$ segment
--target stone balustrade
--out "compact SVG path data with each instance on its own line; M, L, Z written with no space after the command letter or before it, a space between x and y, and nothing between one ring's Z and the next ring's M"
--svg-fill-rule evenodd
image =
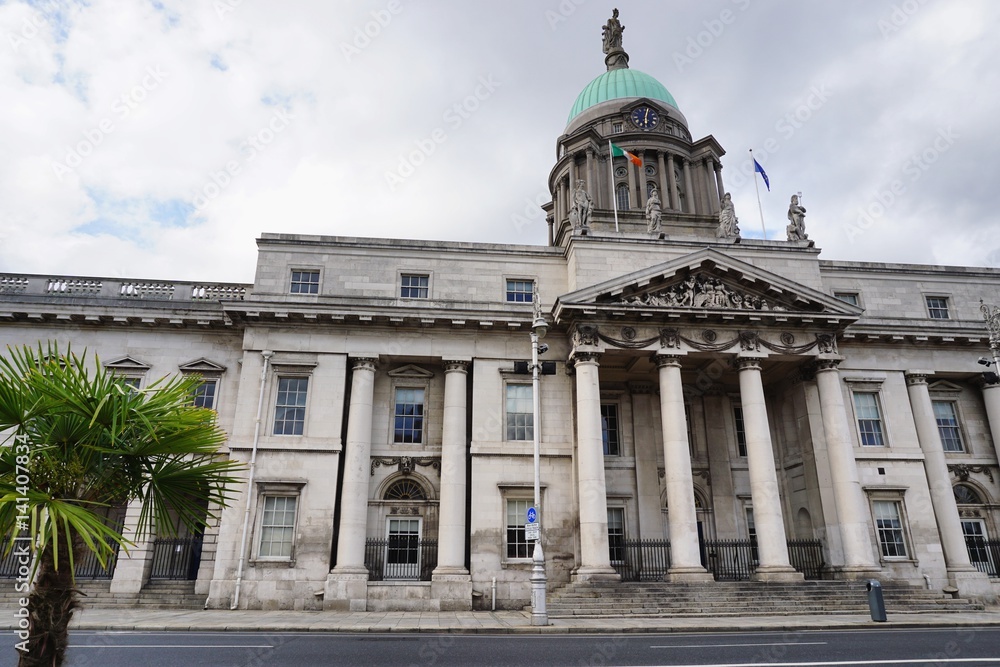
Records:
M0 295L15 295L64 296L109 299L164 301L189 301L202 302L243 300L250 291L251 285L243 284L170 281L144 281L128 279L41 275L35 274L0 274Z

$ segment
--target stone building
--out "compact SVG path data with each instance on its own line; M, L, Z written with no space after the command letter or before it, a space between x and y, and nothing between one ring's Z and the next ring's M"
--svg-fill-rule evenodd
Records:
M213 607L325 609L464 609L488 603L517 608L529 602L530 544L525 538L526 509L533 504L533 435L541 439L541 531L551 588L576 580L666 579L670 581L848 579L873 575L990 599L1000 590L1000 484L996 443L1000 438L1000 384L985 383L975 359L990 350L979 299L997 300L1000 270L826 261L805 234L802 209L790 208L786 240L742 239L723 185L720 144L711 136L693 140L685 117L664 85L629 66L613 18L605 29L606 71L585 87L572 107L549 180L547 247L275 234L261 235L255 283L247 285L0 274L0 331L6 344L52 339L90 350L139 388L168 373L199 373L206 381L196 401L217 410L231 457L253 464L236 502L203 535L143 541L108 572L112 592L138 595L152 578L188 578ZM530 333L536 292L548 325L545 356L556 371L541 378L539 422L533 420ZM122 508L127 528L135 508Z

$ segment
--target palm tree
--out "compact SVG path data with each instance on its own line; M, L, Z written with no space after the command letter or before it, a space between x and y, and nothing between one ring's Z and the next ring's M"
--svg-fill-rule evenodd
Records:
M142 539L151 529L173 533L180 523L194 532L206 525L205 505L226 506L237 463L224 458L217 452L227 436L215 423L215 412L192 405L191 396L201 380L195 376L165 378L140 391L130 387L96 360L88 364L86 354L60 353L56 344L8 348L6 357L0 357L0 530L8 554L18 535L27 536L33 553L32 581L27 608L28 627L19 644L20 666L62 666L68 642L68 625L80 596L74 585L74 563L91 551L104 566L119 548L131 545L119 526L106 518L108 508L134 501L142 503L134 540Z

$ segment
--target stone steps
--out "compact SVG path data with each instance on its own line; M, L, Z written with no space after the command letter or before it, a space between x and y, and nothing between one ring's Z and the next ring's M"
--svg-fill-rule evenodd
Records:
M137 607L163 609L200 609L204 607L206 595L194 593L195 581L154 581L147 584L137 597L133 594L111 593L110 588L110 580L84 580L78 582L77 588L81 593L81 608L110 608ZM12 586L7 590L0 591L0 608L15 608L24 594L16 593Z
M687 584L673 584L665 582L623 583L596 582L571 584L551 595L547 604L548 614L553 617L586 616L717 616L868 613L867 592L864 582L838 581L809 581L796 583L718 582ZM890 582L882 586L887 611L896 613L961 611L980 611L985 608L982 604L968 600L951 598L940 593L901 583Z

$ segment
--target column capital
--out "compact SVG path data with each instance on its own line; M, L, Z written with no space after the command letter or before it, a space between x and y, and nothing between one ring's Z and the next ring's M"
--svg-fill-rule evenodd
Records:
M842 361L841 359L817 359L813 366L814 372L835 371L839 371L838 367Z
M907 385L907 386L920 385L928 385L927 380L928 376L933 375L933 371L921 370L904 371L904 375Z
M454 360L444 359L443 361L445 373L459 372L467 374L470 361L466 360Z
M351 360L352 366L352 370L366 370L374 372L376 370L377 362L377 358L373 357L352 357Z
M740 372L745 371L755 371L760 372L761 370L760 358L756 357L737 357L734 361L735 366Z
M682 355L657 353L653 355L653 360L656 364L657 368L672 367L680 368Z
M584 364L588 364L599 365L599 361L602 353L594 351L574 351L571 356L572 361L574 362L574 366L578 366Z

